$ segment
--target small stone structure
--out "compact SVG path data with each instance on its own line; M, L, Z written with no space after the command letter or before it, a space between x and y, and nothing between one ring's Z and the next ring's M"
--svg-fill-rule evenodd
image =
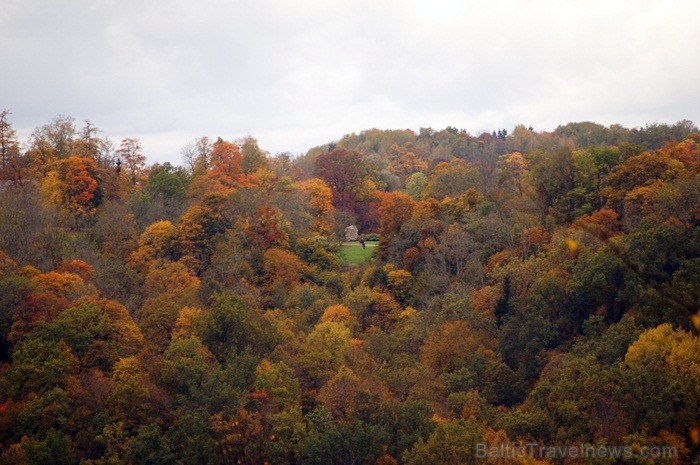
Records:
M355 225L351 225L345 228L345 240L348 241L357 241L358 239L358 229Z

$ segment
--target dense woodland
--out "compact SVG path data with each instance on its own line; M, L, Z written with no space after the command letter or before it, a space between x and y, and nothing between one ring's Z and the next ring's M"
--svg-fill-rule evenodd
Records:
M476 464L474 445L516 443L676 446L678 458L623 463L700 463L700 268L700 134L691 122L633 128L574 122L543 133L524 126L474 136L461 129L366 130L298 155L265 153L252 136L234 141L201 137L182 148L182 165L148 163L137 138L113 144L95 125L60 115L34 131L28 141L18 141L8 110L0 117L0 464ZM339 259L343 229L350 224L381 237L373 259L357 267ZM489 459L478 463L563 463L539 457L525 460Z

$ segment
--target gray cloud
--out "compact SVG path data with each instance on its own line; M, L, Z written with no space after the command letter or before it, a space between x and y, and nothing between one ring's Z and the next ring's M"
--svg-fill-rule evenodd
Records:
M116 142L124 136L140 137L149 159L179 161L179 149L190 139L204 134L232 138L252 133L266 150L298 153L348 132L371 128L463 127L474 133L524 123L545 130L570 121L587 120L636 126L651 122L674 122L685 117L700 123L700 30L694 25L700 6L696 1L456 1L225 1L221 0L152 2L76 0L67 2L4 0L0 5L0 55L3 69L0 75L0 105L13 111L13 122L23 136L59 113L73 115L78 121L89 118Z

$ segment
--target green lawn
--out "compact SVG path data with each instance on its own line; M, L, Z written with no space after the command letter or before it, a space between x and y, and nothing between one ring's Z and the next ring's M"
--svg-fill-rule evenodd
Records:
M374 241L373 242L367 241L366 244L366 248L362 248L359 242L344 242L341 246L339 255L341 264L353 265L357 265L372 259L378 242Z

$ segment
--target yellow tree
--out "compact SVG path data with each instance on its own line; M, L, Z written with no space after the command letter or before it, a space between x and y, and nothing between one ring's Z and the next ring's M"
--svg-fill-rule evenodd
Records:
M175 327L179 316L183 307L196 306L199 302L199 296L200 282L198 278L191 276L184 265L178 262L174 263L170 262L159 266L153 266L146 277L144 288L147 297L139 313L139 324L147 340L160 349L164 349L167 345Z
M665 431L685 435L693 426L697 426L697 415L700 408L700 338L684 331L675 329L669 324L663 324L643 333L629 348L625 356L625 368L622 373L629 393L629 410L638 430L644 430L653 436Z
M329 186L321 179L317 178L313 178L300 183L300 187L309 195L309 206L313 220L314 230L320 235L324 236L330 234L333 229L333 214L335 210L333 206L333 194Z
M307 338L306 343L300 358L303 370L308 374L311 379L321 384L331 377L343 364L345 357L345 353L349 346L350 336L350 331L345 325L338 323L328 321L317 325Z
M305 268L305 264L298 256L291 252L277 248L270 248L263 255L263 267L268 285L273 285L278 282L282 282L287 285L292 286L299 283Z
M166 259L171 255L174 242L178 232L176 227L169 221L159 221L150 225L146 229L141 235L138 242L138 248L129 256L129 263L136 269L144 273L153 261Z

